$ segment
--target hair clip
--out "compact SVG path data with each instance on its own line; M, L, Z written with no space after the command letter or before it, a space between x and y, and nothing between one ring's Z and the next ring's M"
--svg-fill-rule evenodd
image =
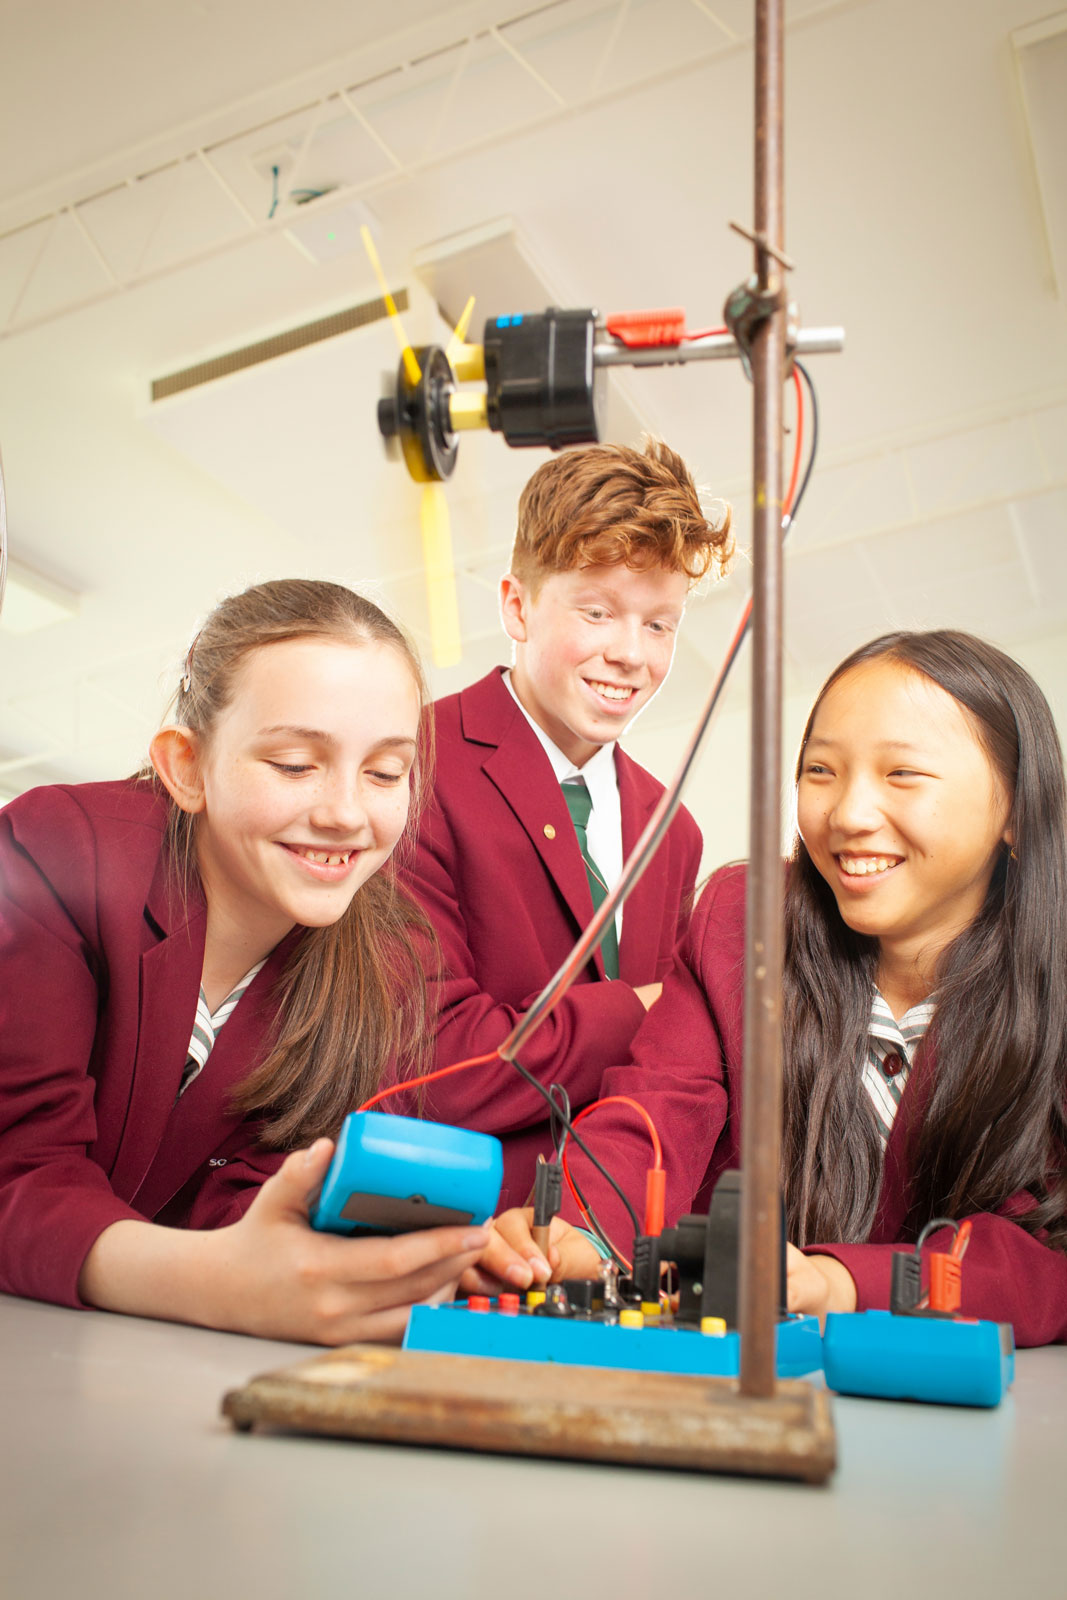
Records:
M180 680L181 691L185 694L190 693L191 683L192 660L195 648L202 630L198 630L188 650Z

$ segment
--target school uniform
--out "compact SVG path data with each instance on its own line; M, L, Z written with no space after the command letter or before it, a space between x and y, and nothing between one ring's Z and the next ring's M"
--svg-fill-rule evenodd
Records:
M77 1281L86 1254L104 1229L123 1218L151 1221L209 1229L237 1220L282 1156L256 1148L257 1124L230 1111L229 1096L266 1052L277 1012L270 996L294 936L283 942L254 976L193 1082L186 1070L200 992L206 924L205 902L194 888L185 902L170 883L161 851L167 804L149 782L120 782L36 789L0 811L0 1290L78 1307Z
M442 1066L496 1050L567 956L593 913L589 881L564 793L537 735L497 669L478 683L435 704L436 764L433 797L422 820L414 862L401 876L433 923L442 951L441 979L433 985L437 1017L436 1064ZM574 1110L597 1097L603 1071L627 1057L630 1042L646 1011L633 988L660 980L668 974L694 885L701 851L700 831L688 813L680 809L653 861L626 902L619 941L619 981L607 981L600 950L521 1052L521 1063L545 1085L557 1080L567 1088ZM497 1134L505 1145L505 1179L500 1206L523 1204L531 1187L535 1153L550 1148L543 1099L507 1064L497 1062L431 1084L424 1095L424 1115ZM630 853L664 789L656 780L615 746L622 854Z
M666 1213L668 1225L690 1211L705 1212L719 1174L741 1164L745 903L746 867L735 865L715 874L701 897L673 971L634 1042L632 1064L605 1074L603 1094L635 1094L651 1115L662 1141L667 1190ZM1025 1346L1067 1340L1067 1255L1046 1245L1013 1220L1032 1206L1028 1195L1011 1196L996 1214L975 1215L963 1271L962 1311L966 1315L1014 1323L1017 1344ZM812 1244L808 1252L832 1256L846 1266L856 1282L858 1310L889 1307L890 1264L895 1245L915 1242L907 1227L911 1132L919 1126L937 1069L932 1050L919 1053L905 1083L885 1139L883 1174L875 1218L866 1244ZM650 1152L647 1137L611 1105L589 1120L588 1130L595 1153L631 1197L640 1216ZM631 1226L619 1201L579 1155L572 1156L584 1189L612 1239L626 1250ZM951 1242L951 1230L941 1230L930 1237L929 1247L943 1251ZM571 1221L581 1220L568 1198L562 1212ZM885 1062L885 1049L878 1043L869 1053ZM890 1061L890 1077L902 1075ZM879 1032L877 1005L873 1033Z

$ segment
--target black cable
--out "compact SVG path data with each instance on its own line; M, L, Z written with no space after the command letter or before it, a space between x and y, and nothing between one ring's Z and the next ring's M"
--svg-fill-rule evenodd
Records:
M590 1229L623 1272L628 1273L630 1269L627 1263L610 1239L584 1194L578 1181L572 1172L568 1172L570 1183L589 1222Z
M562 1168L568 1133L561 1119L570 1120L571 1108L568 1092L562 1084L554 1083L549 1086L550 1106L550 1133L554 1149L554 1161ZM628 1270L626 1262L613 1244L586 1198L573 1174L568 1174L571 1185L588 1219L590 1228L603 1247L623 1270Z
M590 1151L582 1138L577 1133L569 1117L562 1116L558 1108L553 1106L551 1090L544 1087L536 1077L525 1069L516 1057L508 1057L522 1078L535 1089L555 1112L566 1132L603 1178L609 1183L623 1203L630 1217L635 1238L642 1233L636 1212L627 1196L619 1184Z
M807 369L799 360L795 360L794 366L801 376L807 389L811 406L811 441L805 470L789 518L785 533L792 524L803 499L811 477L818 448L819 432L819 412L817 396L813 381Z
M946 1227L951 1228L956 1236L959 1232L959 1225L955 1220L946 1218L935 1218L926 1224L920 1233L915 1246L915 1255L918 1256L928 1236L932 1233Z
M569 1121L571 1114L571 1107L568 1093L564 1086L558 1083L554 1083L549 1086L550 1124L550 1134L553 1144L555 1159L561 1163L568 1135L567 1129L563 1124L564 1119Z

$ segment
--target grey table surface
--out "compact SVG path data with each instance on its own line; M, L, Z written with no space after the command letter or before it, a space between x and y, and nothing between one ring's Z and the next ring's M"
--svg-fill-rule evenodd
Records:
M61 1597L151 1600L243 1589L257 1600L325 1595L470 1597L583 1596L957 1596L1060 1600L1067 1592L1067 1349L1021 1352L1014 1389L994 1412L835 1398L839 1466L827 1487L237 1432L218 1415L223 1391L307 1354L307 1348L96 1312L76 1312L0 1296L0 1594L7 1600Z

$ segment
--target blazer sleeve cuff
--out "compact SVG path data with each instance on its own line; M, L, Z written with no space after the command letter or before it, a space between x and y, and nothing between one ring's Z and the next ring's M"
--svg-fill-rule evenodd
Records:
M24 1195L15 1207L5 1208L3 1230L10 1240L18 1240L17 1256L12 1249L4 1251L0 1277L0 1288L13 1294L79 1309L89 1308L78 1293L78 1282L86 1257L101 1234L115 1222L126 1220L145 1221L145 1217L111 1193L69 1190L60 1196ZM21 1222L14 1213L23 1208L35 1214Z

